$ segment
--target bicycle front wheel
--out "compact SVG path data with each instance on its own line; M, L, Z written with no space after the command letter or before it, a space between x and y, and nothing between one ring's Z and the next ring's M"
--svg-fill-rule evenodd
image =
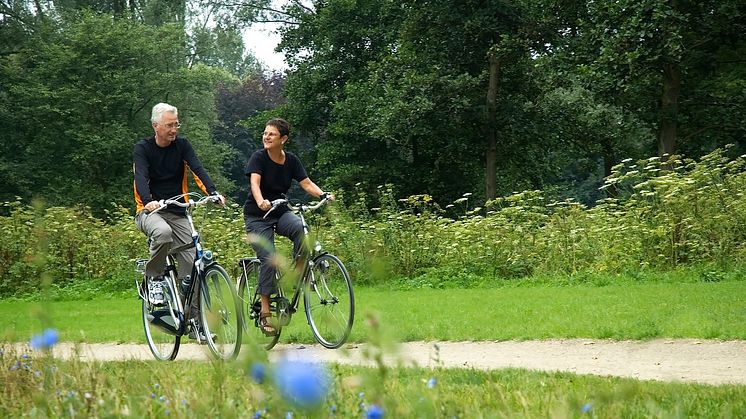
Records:
M308 322L315 337L322 346L332 349L340 347L347 340L354 321L354 298L352 284L348 273L341 261L336 256L329 254L323 254L315 259L308 280L304 285L304 305Z
M235 359L240 351L242 329L240 313L241 308L236 294L235 287L222 267L218 265L212 265L205 270L203 287L200 296L200 304L201 322L208 346L216 358L223 359Z

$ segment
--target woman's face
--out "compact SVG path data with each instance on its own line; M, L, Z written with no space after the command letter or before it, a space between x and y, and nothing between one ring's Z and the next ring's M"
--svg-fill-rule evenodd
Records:
M267 125L263 133L263 144L265 149L270 150L280 150L284 148L284 144L287 140L287 136L281 136L279 131L275 126Z

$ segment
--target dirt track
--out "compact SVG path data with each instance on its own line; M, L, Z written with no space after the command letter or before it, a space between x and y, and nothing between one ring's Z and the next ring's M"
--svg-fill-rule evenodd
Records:
M613 341L579 339L573 340L482 342L411 342L402 344L398 353L387 356L387 363L392 364L400 362L407 365L456 368L495 369L511 367L549 371L565 371L574 373L628 377L645 380L693 382L712 384L732 383L746 385L746 341L677 340L629 341ZM316 345L279 345L269 353L274 360L282 356L317 362L335 362L359 365L372 365L365 355L366 345L353 344L339 350L329 350ZM153 359L146 345L128 344L85 344L78 349L82 359L108 360ZM209 359L206 347L193 344L181 345L177 360ZM53 348L56 357L70 357L74 353L72 344L62 343Z

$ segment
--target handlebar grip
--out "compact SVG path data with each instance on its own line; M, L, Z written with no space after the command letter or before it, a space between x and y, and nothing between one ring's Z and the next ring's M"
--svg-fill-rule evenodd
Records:
M167 206L166 201L162 199L157 201L159 205L159 207L149 212L147 212L147 215L150 215L156 213Z

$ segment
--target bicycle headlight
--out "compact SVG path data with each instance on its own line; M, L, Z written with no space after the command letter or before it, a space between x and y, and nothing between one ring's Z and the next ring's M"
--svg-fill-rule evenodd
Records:
M205 261L211 261L213 258L213 252L209 250L205 250L203 254L203 259L204 257Z

